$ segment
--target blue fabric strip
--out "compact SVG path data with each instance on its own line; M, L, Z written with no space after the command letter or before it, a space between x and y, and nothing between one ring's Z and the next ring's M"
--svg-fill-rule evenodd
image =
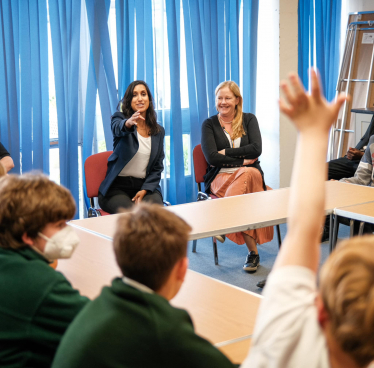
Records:
M39 18L38 1L29 1L30 21L31 60L31 76L32 84L31 88L32 94L32 109L30 112L30 117L32 115L32 148L33 152L32 159L33 159L32 166L33 169L43 170L43 134L42 99L41 80L40 57L40 48L39 25L42 25L42 20ZM48 58L48 53L43 56Z
M186 193L184 175L183 142L182 137L182 122L180 90L180 66L178 54L177 23L179 18L176 13L175 0L166 0L167 32L169 56L170 74L171 102L171 123L170 146L170 182L169 199L172 204L186 203Z
M218 25L217 29L218 49L218 59L217 57L219 79L218 84L226 80L225 63L225 41L224 43L225 37L225 0L217 0L217 23Z
M44 173L49 174L50 170L49 155L50 140L49 113L49 76L48 53L48 26L47 5L46 0L38 0L39 22L39 36L40 58L40 65L41 91L42 113L42 135L43 157L43 162L42 169Z
M19 19L20 33L22 36L20 39L20 92L21 100L20 129L22 147L21 145L22 153L22 173L32 170L32 96L30 96L30 91L32 90L31 77L31 63L30 40L30 29L29 10L28 1L22 5L22 10L19 14Z
M257 70L257 40L258 22L259 0L251 0L247 1L244 1L243 6L243 111L250 112L255 114L256 110L256 92Z
M144 29L145 33L144 37L145 59L145 80L148 85L153 96L154 96L154 59L153 36L153 28L152 5L152 0L144 0Z
M240 81L239 80L239 46L238 29L239 21L238 10L239 12L238 5L238 0L230 0L230 22L229 26L230 42L230 54L231 72L230 77L231 75L231 80L235 82L239 85Z
M11 0L4 0L1 2L2 8L2 15L4 44L3 48L5 64L4 75L7 98L8 103L7 106L8 111L7 113L8 121L2 121L2 124L7 124L6 129L11 138L7 141L4 141L4 144L13 159L15 166L11 173L20 173L20 148L19 125L19 116L17 90L16 82L17 82L16 70L18 69L18 56L15 55L14 40L14 32L13 19L18 17L18 7L13 8L14 4Z
M145 80L144 65L144 60L145 52L144 47L145 43L144 36L144 0L139 0L135 2L136 16L136 29L137 51L137 74L136 79L141 80Z
M116 26L117 46L117 50L118 72L118 95L121 96L123 95L122 76L123 71L122 64L123 66L124 38L123 30L124 20L124 1L120 0L115 0L116 14Z

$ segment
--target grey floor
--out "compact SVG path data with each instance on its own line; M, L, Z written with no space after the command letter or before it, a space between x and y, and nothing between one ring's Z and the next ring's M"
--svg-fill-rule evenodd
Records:
M189 268L200 273L228 283L260 294L262 290L256 287L256 283L261 280L265 279L271 270L278 252L278 244L276 234L274 234L274 239L270 242L259 246L260 261L260 265L256 273L248 273L242 270L242 266L244 263L247 252L245 245L238 245L227 239L224 243L218 243L218 249L219 265L214 265L212 241L211 238L201 239L197 240L197 252L192 254L192 242L189 243L188 255L189 257ZM329 253L329 243L325 242L321 244L321 265L325 261ZM339 232L339 239L349 237L349 226L340 225ZM285 236L287 231L287 224L280 225L282 240Z

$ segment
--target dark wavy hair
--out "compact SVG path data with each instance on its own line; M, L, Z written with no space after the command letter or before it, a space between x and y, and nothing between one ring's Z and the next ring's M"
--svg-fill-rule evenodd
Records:
M145 121L150 130L150 135L154 135L159 134L160 128L157 122L157 116L156 112L154 108L154 100L150 90L148 86L144 81L140 80L136 80L129 85L125 93L123 98L119 102L117 109L124 114L126 118L130 118L135 112L131 107L131 103L133 98L133 94L134 88L138 85L143 85L146 89L148 95L149 101L149 106L146 112L146 119Z

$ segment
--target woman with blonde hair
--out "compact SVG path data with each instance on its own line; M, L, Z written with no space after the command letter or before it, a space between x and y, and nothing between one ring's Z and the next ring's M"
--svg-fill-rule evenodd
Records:
M243 113L242 109L243 101L238 85L232 81L225 81L218 85L215 92L217 114L205 120L202 125L202 150L209 165L207 173L204 177L205 189L207 193L211 193L220 198L230 196L263 191L267 191L262 171L258 159L262 151L262 144L261 135L256 117L250 113ZM273 237L273 226L249 231L227 234L228 238L238 244L246 244L249 253L243 266L244 270L253 272L257 270L260 259L258 254L257 245L271 241Z

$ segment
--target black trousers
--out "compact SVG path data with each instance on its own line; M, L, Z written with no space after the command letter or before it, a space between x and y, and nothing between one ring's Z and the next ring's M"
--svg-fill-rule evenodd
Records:
M133 207L134 203L132 199L141 188L145 180L133 177L124 177L118 176L114 181L104 197L100 192L98 198L100 207L105 211L112 214L118 213L119 208L128 208ZM149 192L144 196L143 201L146 202L158 204L163 205L163 200L162 196L160 192L156 190L155 192L151 193Z
M346 157L342 157L337 159L329 161L328 164L328 180L332 179L337 180L339 180L343 178L348 178L353 177L358 167L360 161L354 161L350 160Z
M356 171L360 161L354 161L350 160L346 157L342 157L328 162L328 180L332 179L336 180L340 180L340 179L353 177ZM326 219L324 227L324 231L326 234L329 232L330 224L329 215ZM364 228L364 233L372 233L372 225L365 223ZM341 217L340 222L348 226L350 225L350 219ZM354 234L357 235L359 228L359 221L355 221L354 228Z

